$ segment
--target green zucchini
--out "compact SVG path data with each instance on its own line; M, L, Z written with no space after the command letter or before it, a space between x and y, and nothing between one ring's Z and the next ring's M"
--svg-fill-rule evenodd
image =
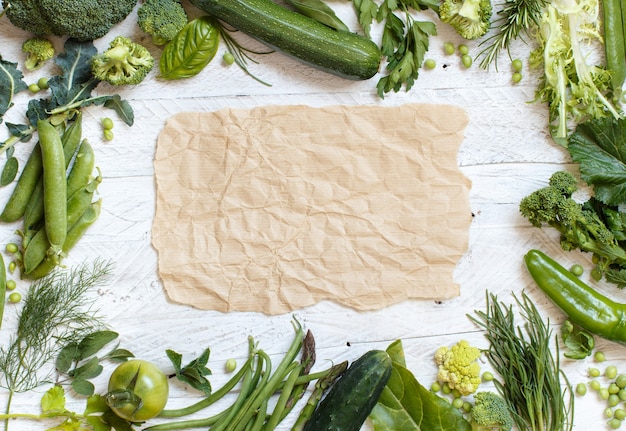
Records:
M363 80L371 78L378 72L381 61L381 52L377 45L370 39L355 33L335 30L313 19L283 7L269 0L191 0L192 4L212 16L249 35L277 51L283 52L320 69L348 79Z
M386 352L381 350L371 350L353 362L332 387L304 426L303 431L356 431L360 430L368 415L376 404L392 373L392 360Z

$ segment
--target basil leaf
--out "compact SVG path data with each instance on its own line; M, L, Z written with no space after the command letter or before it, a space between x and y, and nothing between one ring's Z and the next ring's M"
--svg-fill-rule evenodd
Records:
M596 198L607 205L617 205L626 201L626 119L616 120L608 117L589 121L579 124L574 133L570 136L567 148L574 161L580 165L581 178L589 185L593 186Z
M333 10L321 0L287 0L287 2L293 6L298 12L323 24L338 31L349 31L349 28L338 18Z
M161 77L168 80L187 78L197 75L213 58L217 52L219 41L219 30L213 19L207 16L202 16L191 21L165 46L161 55L159 65Z

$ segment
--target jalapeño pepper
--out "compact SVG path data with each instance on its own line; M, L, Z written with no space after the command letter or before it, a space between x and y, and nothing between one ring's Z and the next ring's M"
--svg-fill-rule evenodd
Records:
M539 250L530 250L524 257L525 264L530 274L540 289L565 313L569 320L584 329L603 338L626 345L626 304L618 303L603 295L585 283L557 262Z

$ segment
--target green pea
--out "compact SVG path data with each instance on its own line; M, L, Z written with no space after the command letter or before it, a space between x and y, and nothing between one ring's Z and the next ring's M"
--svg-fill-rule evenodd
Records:
M605 370L605 374L604 372L605 377L611 380L615 379L617 376L618 372L617 367L613 365L609 365Z
M615 381L616 385L621 389L626 388L626 374L621 374L619 375L618 375Z
M472 65L473 60L471 56L468 54L464 54L461 58L462 63L465 68L470 68Z
M15 280L7 280L6 285L6 289L9 290L14 290L17 286Z
M458 50L459 54L463 55L467 55L469 52L469 47L467 46L468 45L462 44L458 46Z
M21 294L17 292L14 292L10 294L8 299L10 303L19 303L21 300Z
M44 90L49 88L49 78L45 77L41 77L37 82L37 84L40 88Z
M444 383L442 387L442 392L447 395L448 393L449 395L452 391L452 390L447 383Z
M618 405L620 402L620 401L619 397L615 394L610 394L607 400L610 407L614 407Z
M615 418L619 420L623 420L626 419L626 410L619 408L617 410L616 408L613 414Z
M598 391L598 393L601 399L604 400L608 400L610 395L607 388L600 388Z
M608 407L604 409L604 415L606 418L610 418L614 417L614 413L612 408Z
M19 249L16 243L8 243L6 246L6 250L7 252L12 254L16 253Z
M235 370L237 366L237 361L233 358L226 360L225 367L227 372L231 372Z
M614 418L613 418L608 421L608 424L611 429L618 429L621 427L622 423L622 421L618 419Z
M619 397L621 401L626 401L626 389L620 389L620 391L618 393L618 397Z
M228 52L225 52L223 56L223 60L226 65L231 65L233 64L235 59L232 53Z
M455 50L455 48L453 44L449 42L445 42L447 43L444 43L444 52L446 55L450 55L454 54Z
M112 119L108 117L101 119L103 129L106 130L112 130L114 126L114 123Z
M598 391L601 389L601 385L599 381L595 380L593 380L589 383L589 387L593 390Z
M457 389L453 389L455 390L452 390L451 394L453 397L454 398L460 398L461 396L461 394L459 390Z
M512 61L512 67L514 71L519 72L522 70L523 64L522 60L518 59L516 59Z
M594 360L597 362L604 362L606 359L606 357L604 353L600 351L596 351L594 355Z
M38 84L34 83L28 86L29 91L33 92L31 93L36 93L40 91L41 89Z
M592 367L588 369L588 375L591 377L598 377L601 375L601 371L598 368Z
M456 397L458 398L454 398L452 402L452 406L458 409L461 409L463 406L464 401L462 400L464 399Z
M470 402L466 401L463 404L462 409L464 412L468 413L470 412L472 408L472 404Z
M574 275L578 277L582 275L584 271L584 268L579 264L575 264L570 268L570 272ZM521 77L520 75L520 79L521 81ZM514 76L515 78L515 73Z
M439 392L442 388L440 383L436 381L432 383L430 388L432 392L436 392L435 393Z
M587 392L587 386L583 383L578 383L576 387L576 393L581 396L585 395Z
M13 273L15 270L17 266L17 263L15 261L11 261L9 264L8 269L10 273Z
M486 371L487 372L482 373L482 380L486 382L495 380L494 379L494 375L490 372Z
M424 65L425 69L433 70L436 66L436 64L435 60L431 59L427 59L426 61L425 59Z
M594 268L591 272L590 274L592 279L595 281L600 281L602 278L602 272L596 268Z
M114 133L109 129L105 129L103 132L103 136L106 141L112 141L114 138Z
M620 389L615 383L611 383L608 388L609 392L609 393L613 394L617 394L620 390Z

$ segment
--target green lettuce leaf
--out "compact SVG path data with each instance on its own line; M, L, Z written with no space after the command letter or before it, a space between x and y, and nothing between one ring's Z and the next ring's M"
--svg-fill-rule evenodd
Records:
M393 369L391 377L374 408L369 416L376 431L471 431L471 425L464 418L458 409L454 408L448 401L438 396L419 383L411 371L406 368L401 341L397 340L388 347L387 352L393 360Z
M579 124L569 139L568 150L573 160L580 165L581 178L589 185L593 187L596 198L607 205L617 205L626 201L626 119L617 120L608 117L600 119L592 120Z

